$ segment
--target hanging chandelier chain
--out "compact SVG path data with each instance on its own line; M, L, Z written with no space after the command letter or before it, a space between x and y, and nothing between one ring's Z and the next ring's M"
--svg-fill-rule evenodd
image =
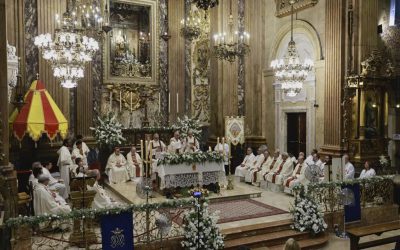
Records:
M291 41L293 41L293 15L294 9L293 4L291 4Z

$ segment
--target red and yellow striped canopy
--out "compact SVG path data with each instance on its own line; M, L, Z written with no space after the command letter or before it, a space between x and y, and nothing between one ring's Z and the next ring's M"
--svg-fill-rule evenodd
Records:
M12 126L13 132L16 138L21 141L26 133L35 141L39 140L43 133L46 133L50 140L53 140L56 136L58 132L62 138L66 137L68 130L68 122L46 89L43 83L39 80L35 80L31 85L24 99L25 103L19 113L16 108L10 117L9 121Z

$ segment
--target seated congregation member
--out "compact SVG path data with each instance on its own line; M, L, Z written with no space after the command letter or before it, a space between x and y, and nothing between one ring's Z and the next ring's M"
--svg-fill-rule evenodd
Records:
M120 149L119 147L115 147L114 151L109 157L107 162L106 171L107 176L108 174L109 180L110 182L116 184L125 182L129 180L130 180L128 172L126 166L126 162L127 164L125 157L120 153Z
M268 173L269 173L280 166L282 159L279 149L276 149L272 160L270 163L267 163L263 164L261 173L260 171L259 173L259 177L260 181L261 179L266 180L266 177Z
M183 145L181 139L180 141L180 136L179 131L175 131L174 134L174 138L173 136L170 140L170 143L168 147L168 151L171 153L175 153L180 154L183 149Z
M84 165L88 165L87 156L87 155L89 152L90 151L86 152L83 149L83 142L81 140L77 140L75 144L76 146L77 147L73 148L72 153L71 155L73 159L81 158L83 160L84 164Z
M183 140L184 146L184 152L196 152L200 150L200 146L198 140L193 136L193 132L190 130L189 129L187 137Z
M349 156L350 155L346 154L343 156L345 165L343 171L344 171L343 175L343 179L347 180L350 179L354 179L355 170L353 165L349 160Z
M254 160L247 172L245 176L245 182L252 183L254 178L254 173L259 172L257 171L261 170L261 167L265 160L264 151L267 150L267 146L265 145L263 145L258 148L257 155L254 159Z
M264 160L259 169L253 173L253 177L252 184L258 186L263 179L262 174L269 165L273 162L274 158L270 156L270 154L268 150L264 150Z
M282 185L284 180L288 177L289 177L293 170L293 164L291 160L290 161L289 156L287 152L283 152L285 153L282 153L282 159L281 163L278 168L272 169L274 170L267 174L267 181L278 185Z
M224 164L225 174L228 175L229 173L228 168L229 170L229 146L225 141L224 144L221 142L220 142L214 147L214 151L219 153L220 155L224 156Z
M134 146L132 146L130 151L127 155L127 168L131 179L138 177L140 177L142 172L143 164L142 160L140 156L136 151L136 147Z
M364 168L361 173L359 177L359 179L371 178L372 177L376 176L376 173L374 169L370 167L370 165L369 161L366 161L364 165Z
M153 139L150 142L148 146L147 152L150 152L150 148L152 152L152 158L155 159L159 159L161 155L161 153L166 151L166 145L159 139L159 135L160 134L156 133L153 135Z
M57 179L52 176L50 172L50 171L52 168L52 163L48 161L45 161L42 166L42 170L43 174L48 175L50 179L49 186L50 190L55 190L65 199L69 198L68 197L68 194L66 188L66 187L62 179Z
M237 166L235 170L235 176L244 177L245 177L247 171L250 167L250 164L254 161L255 155L254 157L253 151L251 147L248 147L246 151L246 155L243 161L240 165L241 166Z
M49 214L53 214L66 213L71 211L69 205L64 202L56 201L56 194L49 190L48 185L50 181L49 176L43 174L38 176L38 183L34 189L34 200L33 202L35 215Z
M74 165L71 154L69 149L70 145L69 139L65 139L62 146L57 152L59 156L57 164L60 170L60 175L63 180L67 190L68 195L69 193L69 186L70 170L73 166Z
M304 176L305 168L306 170L307 166L304 162L304 158L303 156L299 156L297 165L296 166L291 176L284 181L285 186L291 188L295 185L299 183L303 184L304 185L306 184L306 180Z

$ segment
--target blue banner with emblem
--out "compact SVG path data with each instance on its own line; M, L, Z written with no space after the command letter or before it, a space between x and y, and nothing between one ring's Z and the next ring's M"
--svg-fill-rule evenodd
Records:
M133 216L132 212L125 212L120 214L106 215L102 216L101 221L102 248L102 249L107 250L130 250L134 249L133 232Z

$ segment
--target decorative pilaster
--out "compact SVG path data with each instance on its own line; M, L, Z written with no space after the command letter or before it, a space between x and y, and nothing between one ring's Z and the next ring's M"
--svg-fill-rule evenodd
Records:
M184 104L184 110L185 114L190 115L191 113L191 96L192 92L191 88L192 66L191 60L192 56L192 43L189 39L185 39L185 54L184 52L185 60L185 68L184 89L184 99L185 103ZM191 8L192 0L185 0L184 10L185 16L185 20L189 15Z
M91 125L95 125L97 118L101 115L102 83L102 74L103 70L102 65L102 53L98 52L100 53L96 53L94 57L91 66L92 64L92 80L93 102L93 124ZM99 47L102 48L102 39L98 39L99 45Z
M324 109L325 113L324 122L324 145L322 148L323 152L330 155L340 155L344 149L342 142L343 137L342 114L341 106L342 98L342 90L344 82L345 72L345 64L346 60L344 46L345 48L346 16L346 0L326 0L326 20L325 29L327 40L326 38L325 81L325 100Z
M244 55L238 58L238 88L237 92L238 96L238 115L241 116L245 116L245 62ZM245 29L244 23L245 7L245 1L243 0L238 0L238 29L239 33L243 33Z
M25 84L30 85L35 78L36 80L36 74L39 73L39 53L38 49L34 44L34 37L38 35L38 17L37 0L24 0L24 12L25 34L25 64L26 80Z
M162 125L167 126L169 122L168 101L169 86L168 85L169 80L168 71L168 40L159 39L160 45L159 56L159 60L160 66L159 64L160 75L159 79L160 89L161 107L160 114L162 118ZM160 9L159 7L160 27L160 34L169 34L168 19L168 7L167 0L160 0L159 3Z

